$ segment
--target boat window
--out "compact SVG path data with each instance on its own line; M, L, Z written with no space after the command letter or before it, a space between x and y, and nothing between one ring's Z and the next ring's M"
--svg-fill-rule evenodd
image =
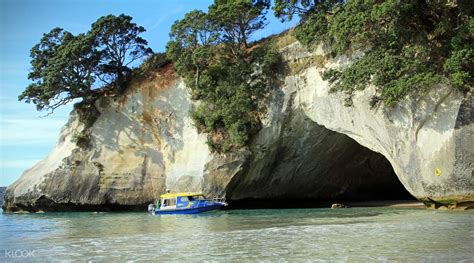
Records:
M189 200L187 196L184 196L180 197L180 202L188 202Z
M176 200L175 198L171 198L169 199L164 199L163 203L163 207L170 206L175 206L176 204Z

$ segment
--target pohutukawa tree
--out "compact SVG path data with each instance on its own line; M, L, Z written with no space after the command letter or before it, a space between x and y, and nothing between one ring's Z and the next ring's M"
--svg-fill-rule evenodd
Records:
M371 0L352 0L348 1L332 0L277 0L274 7L275 15L284 20L291 19L293 15L300 15L302 19L295 30L295 37L310 49L317 44L324 43L333 50L333 55L348 55L355 49L364 49L364 56L356 58L351 64L341 68L327 70L322 76L331 83L333 90L343 90L349 94L358 89L363 89L371 84L377 87L377 93L369 102L374 107L380 102L390 105L394 105L410 95L421 94L441 83L449 85L465 93L474 89L473 67L474 63L474 9L471 0L410 1L388 0L383 1ZM348 98L350 106L350 94Z
M101 53L101 63L99 66L99 72L98 77L108 84L115 84L116 88L120 88L125 76L131 72L130 65L137 60L152 53L151 49L147 47L147 41L138 35L146 31L143 27L131 22L132 17L122 14L118 16L110 15L99 18L96 22L92 24L92 28L89 33L95 40L96 49Z
M39 44L35 45L31 50L32 63L32 69L27 77L35 82L30 84L23 93L19 96L19 100L23 100L36 104L37 110L48 110L52 112L56 108L69 102L74 99L79 98L89 99L97 70L99 59L99 53L94 50L91 39L82 34L75 36L68 32L60 28L55 28L48 33L44 35Z
M35 104L38 111L47 110L50 114L57 108L75 99L82 99L83 103L90 104L97 99L105 88L112 85L118 87L129 72L131 63L151 53L151 49L146 47L147 42L138 35L146 30L131 22L131 17L123 15L117 17L111 15L97 19L89 32L75 36L60 28L54 28L48 33L44 34L40 42L32 48L30 53L32 69L27 77L33 81L19 96L19 100Z

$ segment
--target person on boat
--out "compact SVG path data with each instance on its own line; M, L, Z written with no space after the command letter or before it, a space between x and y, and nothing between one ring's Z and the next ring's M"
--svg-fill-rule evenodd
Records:
M165 199L163 205L164 207L168 206L168 199ZM166 193L169 194L171 193L171 190L170 189L166 189Z

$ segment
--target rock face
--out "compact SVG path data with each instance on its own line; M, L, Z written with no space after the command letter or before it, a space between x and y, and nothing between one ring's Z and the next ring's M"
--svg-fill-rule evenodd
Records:
M269 116L269 121L251 144L250 152L243 156L247 161L239 173L235 172L227 173L232 176L225 190L227 199L233 200L234 204L262 201L287 205L294 203L301 203L306 200L312 200L325 201L347 199L352 200L364 200L394 198L410 198L398 180L387 160L381 155L361 146L355 141L344 135L331 131L312 121L299 108L274 99L281 108L275 106ZM213 174L218 169L209 169L207 174ZM228 164L235 164L235 160L229 160ZM293 96L288 96L290 103Z
M187 91L182 81L176 76L172 67L167 66L150 79L133 82L128 92L119 100L102 100L96 104L101 114L91 128L92 148L80 149L73 141L74 135L83 128L76 113L72 112L69 121L62 130L57 145L48 156L23 174L21 178L9 187L6 192L4 210L8 211L103 210L143 209L167 188L182 190L200 190L204 166L207 160L208 152L205 135L199 135L192 125L188 115L191 105Z
M464 95L447 86L439 85L423 96L416 98L409 98L393 108L378 107L372 110L368 103L369 99L376 94L375 87L370 87L353 95L351 108L344 106L345 95L341 93L330 93L328 84L321 79L321 70L316 67L311 67L298 76L287 77L287 84L298 90L296 99L308 118L331 130L347 135L362 145L385 156L392 166L399 179L410 193L418 199L429 202L435 201L441 204L448 204L474 201L474 130L473 99L472 94ZM337 67L347 62L347 58L339 57L326 63L325 67ZM320 56L324 52L320 49L311 56ZM300 48L298 44L294 44L293 50ZM299 84L304 78L304 85Z
M392 109L382 106L372 109L368 102L376 94L375 87L370 87L353 95L350 106L346 106L347 94L330 92L330 86L320 77L324 68L339 67L349 62L351 58L343 57L326 60L324 48L320 47L313 53L308 52L297 42L281 50L287 61L301 72L285 77L283 86L275 91L264 127L251 144L246 163L239 165L238 171L229 167L226 195L229 200L312 198L320 200L386 198L407 196L397 188L397 182L390 176L392 167L400 181L410 194L430 205L471 205L474 200L474 123L472 94L463 95L450 87L439 85L423 96L416 98L409 98ZM215 172L216 165L210 165L206 172L210 179ZM227 162L218 157L219 168ZM230 156L228 163L236 163L235 156Z
M0 206L4 205L3 204L3 198L6 188L7 187L0 187Z
M329 84L321 79L322 67L337 67L349 62L350 58L323 59L324 51L321 47L312 54L295 43L281 50L288 63L300 69L281 79L282 85L273 89L268 111L261 130L253 139L248 148L232 153L222 155L210 153L206 144L206 135L197 133L188 114L193 104L184 84L169 66L157 72L153 78L134 82L124 96L117 100L105 99L96 103L101 115L91 128L92 148L82 149L72 142L74 135L83 128L74 111L62 130L57 145L46 158L28 170L6 190L4 211L28 211L146 209L147 204L154 201L167 188L177 191L202 191L210 195L224 196L235 204L261 201L268 202L301 202L305 200L329 201L338 200L403 199L411 195L426 202L449 205L474 202L474 137L472 95L465 96L445 86L435 87L430 93L418 98L410 98L393 108L380 107L371 110L368 102L375 93L374 87L354 93L351 107L344 106L347 94L329 92Z

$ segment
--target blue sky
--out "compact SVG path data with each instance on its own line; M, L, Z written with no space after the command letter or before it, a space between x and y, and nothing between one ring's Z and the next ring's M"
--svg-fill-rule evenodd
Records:
M49 32L53 27L60 27L75 34L87 31L92 23L101 16L111 14L118 15L124 13L133 17L133 21L147 29L143 36L149 42L149 46L155 51L164 51L168 36L169 29L175 20L182 18L184 14L194 9L199 9L205 11L212 1L205 0L73 0L0 0L0 178L0 186L9 185L19 178L22 172L46 156L56 142L60 129L66 122L73 105L67 105L59 109L52 115L43 118L44 114L36 111L34 105L18 102L17 97L29 83L27 76L30 65L29 51L40 39L43 33ZM254 39L280 32L294 25L296 22L282 24L269 12L268 16L269 24L265 29L255 34Z

